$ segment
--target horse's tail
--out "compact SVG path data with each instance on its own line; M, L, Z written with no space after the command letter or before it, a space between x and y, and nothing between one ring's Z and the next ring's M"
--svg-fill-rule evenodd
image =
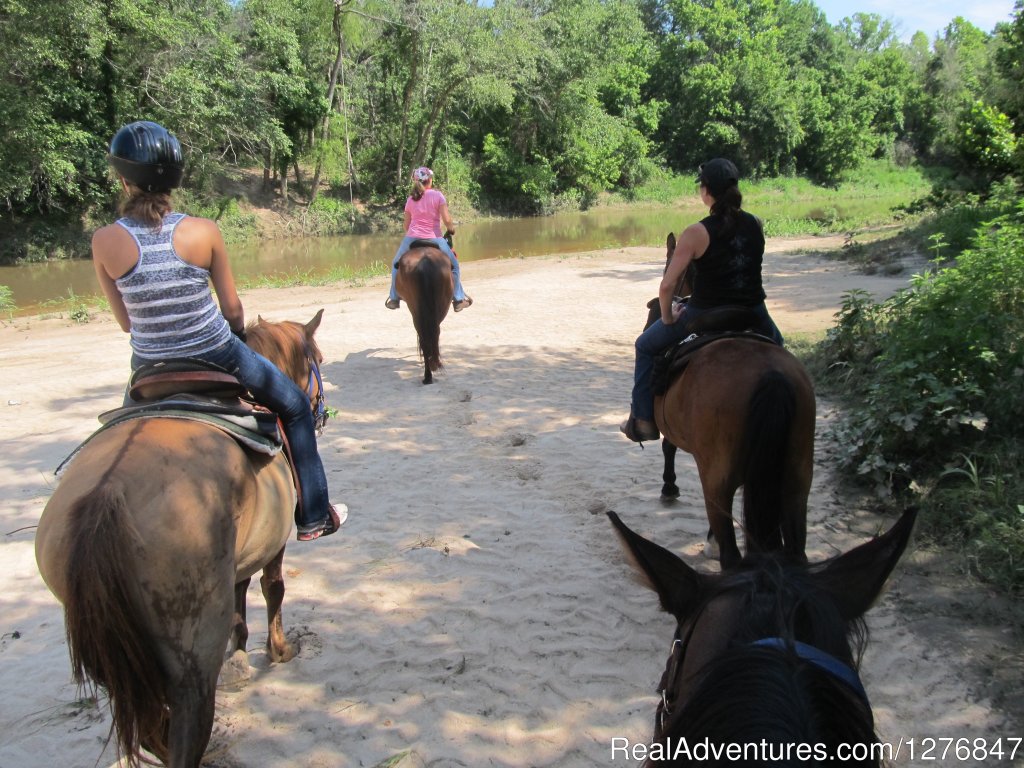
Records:
M440 263L429 258L423 258L418 263L415 270L415 278L419 301L413 318L419 341L420 350L424 363L430 371L435 372L443 368L439 344L441 319L446 302L444 295L444 281L452 279L440 267Z
M782 545L781 534L784 473L792 425L796 412L796 395L793 385L783 373L773 370L762 374L750 399L745 438L746 452L744 467L743 496L744 522L749 550L769 551L780 549Z
M128 553L138 548L138 534L127 508L124 494L116 489L102 487L78 500L70 512L68 537L72 543L67 562L67 593L65 601L66 631L74 678L79 685L93 690L99 685L107 692L119 751L129 766L138 767L140 742L156 754L166 754L165 718L163 704L167 697L165 677L155 657L154 645L144 627L146 623L140 616L131 595L133 585L139 582Z

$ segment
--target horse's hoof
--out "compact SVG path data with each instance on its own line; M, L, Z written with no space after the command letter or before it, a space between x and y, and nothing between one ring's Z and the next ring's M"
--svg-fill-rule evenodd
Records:
M251 680L252 672L247 653L243 650L235 650L223 663L220 672L218 686L225 687L241 686Z
M705 558L713 560L718 560L720 556L720 549L717 540L712 536L707 539L703 548L703 554Z
M664 487L661 493L660 500L663 502L671 502L676 500L680 497L680 492L677 486L673 486L669 487Z

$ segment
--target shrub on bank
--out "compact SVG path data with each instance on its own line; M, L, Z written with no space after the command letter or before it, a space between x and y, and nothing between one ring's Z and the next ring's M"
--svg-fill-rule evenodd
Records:
M819 349L827 371L822 380L848 394L851 404L836 430L840 466L871 483L882 495L919 496L928 511L922 525L943 537L959 537L968 549L978 572L1012 589L1024 589L1024 486L1018 461L1021 420L1024 416L1024 203L1015 195L1003 194L989 203L1003 212L976 228L972 245L952 262L933 262L932 268L914 277L911 288L879 304L859 292L847 294L835 325Z

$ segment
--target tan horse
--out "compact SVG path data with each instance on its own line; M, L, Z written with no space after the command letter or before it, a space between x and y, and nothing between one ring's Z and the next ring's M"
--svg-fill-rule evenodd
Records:
M196 768L209 742L214 718L215 686L224 656L245 648L247 637L245 597L251 576L262 568L261 584L268 615L267 651L272 661L289 661L295 652L283 633L281 610L284 592L282 565L285 547L292 529L296 497L290 466L282 453L272 457L247 450L220 429L203 423L167 418L147 418L122 422L93 437L70 463L42 514L36 537L36 558L43 580L64 606L69 650L76 682L105 690L109 698L119 752L131 767L141 764L140 745L173 768ZM249 344L278 365L304 390L322 358L314 338L323 310L308 323L258 321L247 328ZM322 395L317 384L311 402Z
M720 548L720 561L723 569L740 561L731 504L738 488L743 487L743 522L748 550L783 551L797 562L805 559L807 501L812 479L816 411L814 388L806 370L799 360L781 346L752 338L737 336L716 340L694 351L686 367L665 392L654 397L655 422L664 438L662 446L665 460L663 499L678 497L674 466L676 447L694 455L711 531ZM689 294L689 269L676 289L681 296ZM667 259L671 259L675 246L674 234L667 238Z
M423 384L430 384L433 380L433 373L443 368L439 347L440 327L450 308L454 293L454 282L451 263L448 256L429 242L414 241L411 248L400 258L396 280L396 290L401 299L406 302L413 318L424 368Z

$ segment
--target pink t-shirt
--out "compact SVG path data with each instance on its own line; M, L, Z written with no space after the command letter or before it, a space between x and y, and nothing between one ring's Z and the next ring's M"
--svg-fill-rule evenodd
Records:
M446 204L446 199L440 191L428 188L418 202L410 196L407 201L404 209L412 215L406 235L410 237L435 238L442 236L440 216L440 208Z

